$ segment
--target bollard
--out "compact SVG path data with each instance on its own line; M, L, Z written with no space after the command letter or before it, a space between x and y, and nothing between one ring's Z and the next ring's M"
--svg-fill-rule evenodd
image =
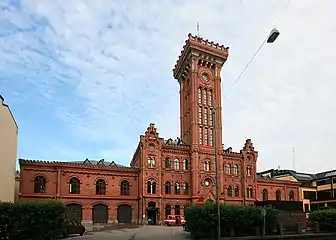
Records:
M320 231L320 227L318 222L314 222L314 229L315 233L319 233Z
M234 237L235 235L234 231L234 227L232 226L230 226L230 237Z
M296 228L296 233L298 234L302 233L302 229L301 224L300 222L296 222L296 226L295 224Z
M283 225L283 224L284 223L280 222L279 221L278 226L279 235L283 236L284 233L283 228L284 230Z

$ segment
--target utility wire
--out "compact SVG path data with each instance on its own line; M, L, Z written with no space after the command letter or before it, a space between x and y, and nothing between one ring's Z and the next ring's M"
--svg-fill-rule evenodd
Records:
M238 76L233 82L231 86L230 86L226 95L224 95L223 99L224 99L228 96L229 92L232 88L240 79L243 74L246 70L257 55L262 48L266 42L269 36L268 34L267 36L261 44L257 50L253 55L249 61L245 66L241 72ZM285 13L291 1L292 0L288 0L286 5L284 9L284 13ZM275 23L273 28L275 28L279 22L279 19L281 18L278 18Z

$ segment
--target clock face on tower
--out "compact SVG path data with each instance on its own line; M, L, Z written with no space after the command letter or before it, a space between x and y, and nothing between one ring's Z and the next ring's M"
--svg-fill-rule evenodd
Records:
M202 80L206 82L210 81L209 80L209 78L207 74L205 73L203 73L202 76Z

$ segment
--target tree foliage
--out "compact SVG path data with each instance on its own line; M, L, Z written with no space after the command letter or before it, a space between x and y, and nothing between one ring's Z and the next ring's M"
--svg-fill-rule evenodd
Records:
M238 206L222 204L220 206L221 236L228 236L230 233L230 229L234 229L235 235L245 236L250 235L256 235L256 228L260 228L262 226L263 222L261 211L262 207L266 210L266 231L269 232L277 225L278 212L277 210L267 206L263 207L254 206ZM186 228L194 238L211 237L215 237L217 226L217 205L213 203L207 203L203 206L194 205L185 209Z
M336 209L322 209L324 210L319 210L311 212L309 215L309 220L311 223L316 222L318 222L320 227L320 231L335 232L336 230Z
M46 202L36 202L0 203L0 239L6 239L15 240L19 239L24 240L32 240L57 239L60 234L64 231L64 224L66 208L62 203L55 201L50 201Z

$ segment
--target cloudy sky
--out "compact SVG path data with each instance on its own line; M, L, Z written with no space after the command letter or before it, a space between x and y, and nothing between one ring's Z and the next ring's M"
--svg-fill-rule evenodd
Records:
M335 143L336 129L336 107L332 99L336 92L335 56L336 24L333 15L336 5L335 1L294 0L287 6L288 0L183 0L146 0L122 1L100 0L94 1L86 0L0 0L0 92L10 106L20 127L18 156L23 158L53 160L81 160L86 158L114 160L122 164L128 164L139 140L139 135L143 134L150 122L155 122L161 136L166 138L179 136L179 102L178 83L172 78L172 70L188 33L196 33L196 23L200 21L200 35L230 47L230 56L222 71L223 107L224 140L225 148L230 146L237 151L241 149L246 139L250 137L259 153L258 170L293 167L293 148L295 148L295 169L304 172L316 172L336 168L336 162L331 151ZM266 44L238 82L232 87L234 81L275 24L282 34L274 44Z

